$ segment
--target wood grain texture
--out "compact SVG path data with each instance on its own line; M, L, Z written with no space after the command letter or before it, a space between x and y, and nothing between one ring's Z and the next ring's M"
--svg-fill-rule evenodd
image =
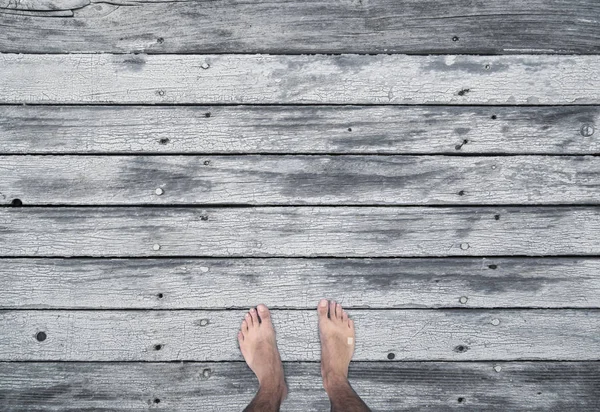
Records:
M0 411L21 412L51 411L70 412L88 410L130 411L134 410L205 411L219 412L241 410L250 402L257 388L254 376L244 363L1 363L0 364ZM351 364L349 377L352 385L373 411L421 411L427 409L438 411L480 411L503 412L574 410L581 412L596 412L600 406L600 366L598 362L451 362L401 363L362 362ZM288 399L282 404L282 411L299 412L328 410L329 403L321 383L319 365L308 363L285 363L284 367L289 388ZM500 366L500 373L493 369Z
M105 103L150 104L368 104L486 104L537 105L600 104L600 56L453 56L359 55L122 55L96 54L44 55L0 54L0 88L2 92L0 103L33 103L37 104L74 103L99 104Z
M6 34L0 40L0 51L45 53L90 52L206 53L216 52L259 53L447 53L600 53L599 5L595 0L509 1L495 0L484 2L461 1L442 3L432 0L382 0L329 2L322 0L278 3L276 8L267 0L248 3L231 0L215 2L203 1L114 0L109 3L96 0L32 0L18 1L3 0L0 4L0 23Z
M353 360L388 360L389 353L394 353L397 361L440 360L600 360L600 336L592 331L600 330L600 311L593 309L480 310L476 309L400 310L365 310L355 309L348 312L356 325L356 349ZM0 337L0 361L177 361L184 360L203 361L243 361L238 347L237 336L245 311L240 310L218 311L76 311L43 310L39 311L0 311L0 325L3 333ZM320 353L315 302L313 311L273 310L272 317L278 336L278 345L283 361L319 361ZM43 330L47 338L41 342L35 338Z
M0 156L0 199L7 204L17 197L26 205L203 205L218 204L251 205L392 205L600 204L600 157L584 156L567 157L528 156L492 157L422 156L260 156Z
M317 207L163 208L128 207L124 208L90 207L48 208L0 208L0 256L110 256L114 257L151 256L275 257L332 256L338 257L469 256L526 255L536 256L559 255L600 255L600 209L593 207L473 207L452 208L402 207Z
M302 153L366 154L600 154L600 106L517 107L443 106L254 106L68 106L0 106L0 153L7 154L59 154L150 153L224 154L257 153L292 154Z
M507 258L379 259L258 259L3 259L0 266L0 309L99 309L200 309L248 308L262 302L273 308L311 309L323 297L335 298L347 308L500 308L520 307L557 308L600 308L600 260L580 258ZM469 299L461 304L461 296Z

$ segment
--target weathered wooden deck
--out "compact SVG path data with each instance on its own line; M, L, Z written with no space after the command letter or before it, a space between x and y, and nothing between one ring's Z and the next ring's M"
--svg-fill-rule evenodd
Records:
M284 411L324 411L329 405L320 383L315 307L319 297L337 298L357 321L357 349L351 369L351 383L374 411L600 411L600 4L596 0L506 1L359 0L278 2L119 0L0 0L0 277L0 411L241 411L257 387L237 348L236 335L244 310L262 301L271 307L290 388Z

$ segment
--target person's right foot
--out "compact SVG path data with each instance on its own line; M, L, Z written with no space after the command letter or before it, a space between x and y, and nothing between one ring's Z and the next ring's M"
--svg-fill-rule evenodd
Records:
M353 355L355 346L355 334L354 323L340 305L334 301L329 302L323 298L317 307L319 322L319 332L321 344L321 369L324 386L326 391L333 386L338 384L347 382L349 364Z

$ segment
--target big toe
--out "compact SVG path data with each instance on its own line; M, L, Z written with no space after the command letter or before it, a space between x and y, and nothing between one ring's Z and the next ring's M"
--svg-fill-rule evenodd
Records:
M267 306L263 304L259 304L257 307L259 317L260 317L261 322L271 322L271 315L269 310Z
M327 318L328 310L328 301L325 299L321 299L319 302L317 309L317 311L320 319L321 318Z

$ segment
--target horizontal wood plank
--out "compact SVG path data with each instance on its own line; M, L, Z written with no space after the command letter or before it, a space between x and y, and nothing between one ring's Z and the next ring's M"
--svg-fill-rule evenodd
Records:
M600 123L600 106L509 107L452 106L155 106L0 106L0 154L45 154L50 153L73 154L133 154L148 153L225 154L260 153L293 154L297 153L368 154L600 154L600 141L597 128Z
M257 389L255 377L244 363L1 363L0 364L0 410L14 412L103 410L120 411L163 409L171 411L230 411L241 410L249 403ZM508 411L573 410L580 412L596 412L600 403L600 395L597 388L600 383L600 364L596 362L453 362L399 363L363 362L351 364L349 376L351 384L373 411L414 411L428 409L443 411L451 410L504 412ZM282 411L323 411L329 409L329 402L322 388L319 365L310 363L285 363L284 367L289 388L288 399L282 404Z
M600 56L453 56L361 55L122 55L97 54L85 55L0 54L0 91L0 103L33 103L38 104L75 103L98 104L109 103L146 104L382 104L486 104L537 105L600 104Z
M443 308L460 307L481 308L516 307L567 308L571 307L600 308L600 260L580 258L511 258L375 259L274 259L3 259L0 266L0 309L80 308L129 309L206 309L247 308L262 301L270 307L305 309L312 308L321 297L333 297L348 308Z
M101 256L124 257L136 256L291 257L334 257L473 256L523 255L539 256L558 255L600 255L600 208L591 207L498 207L429 208L425 207L262 207L216 208L72 207L0 208L0 256Z
M324 0L278 3L276 10L272 3L263 0L248 3L231 0L215 2L201 1L113 0L109 3L96 0L29 0L15 2L4 0L0 4L0 24L6 33L0 40L0 50L15 52L55 53L76 52L120 52L143 51L150 53L202 53L213 52L268 53L443 53L596 53L600 52L599 4L593 0L534 1L500 0L473 3L465 0L446 3L430 0L382 0L329 2Z
M558 204L600 204L600 157L580 157L515 156L507 157L403 156L260 156L0 156L0 197L6 204L18 198L25 205L165 205L205 204L260 205L353 205Z
M600 330L600 311L592 309L481 310L477 309L399 310L367 310L355 309L348 312L356 323L356 351L353 359L360 361L387 360L391 352L397 361L464 360L600 360L600 335L591 332ZM242 360L237 341L237 334L245 312L241 310L217 311L67 311L46 310L42 311L0 311L0 360L5 361L221 361ZM317 361L321 358L317 324L317 311L273 310L273 317L282 359L289 361ZM46 339L39 342L38 335L43 331Z

